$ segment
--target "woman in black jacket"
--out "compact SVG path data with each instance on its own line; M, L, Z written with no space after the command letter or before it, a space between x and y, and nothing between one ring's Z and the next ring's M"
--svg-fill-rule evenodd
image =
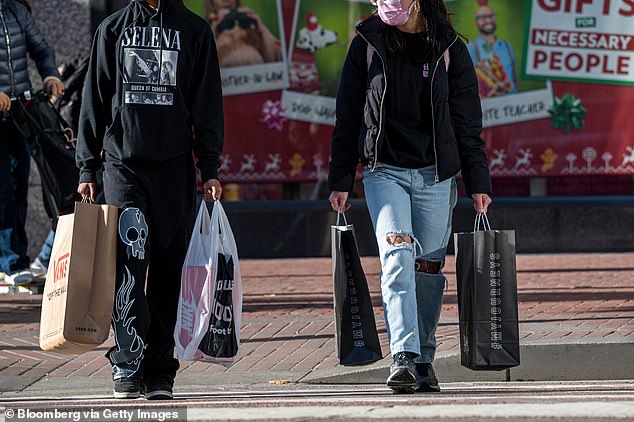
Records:
M27 244L25 230L28 182L30 165L30 157L26 141L15 129L11 123L0 121L0 271L6 273L5 281L15 284L27 284L33 277L29 269L29 259L26 255ZM56 68L53 50L49 47L37 28L24 0L0 0L0 114L10 110L11 104L10 98L19 96L31 88L28 72L27 53L34 59L43 81L44 88L52 95L57 96L63 94L63 86Z
M467 193L473 199L476 212L485 213L490 202L491 187L484 143L480 136L482 119L476 76L466 46L450 25L447 10L442 0L375 0L378 12L359 24L343 67L337 100L337 119L332 138L329 184L332 191L330 201L334 210L341 213L349 207L346 201L353 186L358 161L365 165L364 178L365 196L377 238L382 267L381 284L385 316L393 360L387 385L396 392L439 391L438 382L431 365L436 351L435 333L440 315L445 279L441 272L451 231L452 211L457 199L455 175L461 170Z

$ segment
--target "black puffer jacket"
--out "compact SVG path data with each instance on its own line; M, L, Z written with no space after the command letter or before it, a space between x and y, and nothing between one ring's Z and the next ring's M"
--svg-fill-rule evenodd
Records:
M13 0L0 0L0 91L10 95L19 95L31 88L28 71L27 53L35 60L39 73L43 79L50 76L59 77L55 64L54 51L50 48L37 28L32 17L26 8Z
M357 25L358 36L353 39L343 67L336 105L336 124L332 137L329 185L331 190L346 192L352 191L358 161L367 166L371 171L375 168L384 136L385 111L383 101L386 83L394 83L394 76L385 74L387 55L382 36L382 24L378 16L374 15ZM491 187L487 158L484 143L480 136L482 125L482 114L475 71L465 44L446 23L438 25L439 50L433 63L431 98L433 113L433 129L432 138L436 163L436 182L443 181L455 175L461 170L467 193L491 193ZM448 49L450 58L449 68L446 72L443 55ZM372 48L372 59L368 68L368 43Z

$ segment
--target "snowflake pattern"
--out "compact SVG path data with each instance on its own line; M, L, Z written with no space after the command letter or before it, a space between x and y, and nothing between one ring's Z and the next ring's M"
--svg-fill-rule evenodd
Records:
M286 110L282 106L281 101L266 100L262 107L262 117L259 121L263 123L270 129L275 129L279 131L283 130L284 123L287 121L286 114Z

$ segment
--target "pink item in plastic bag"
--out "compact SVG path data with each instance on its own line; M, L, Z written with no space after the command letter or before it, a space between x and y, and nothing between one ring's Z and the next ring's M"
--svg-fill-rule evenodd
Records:
M220 203L216 202L210 219L206 203L203 202L199 210L182 271L180 298L174 335L177 357L184 360L200 360L229 366L233 365L239 344L240 336L242 301L242 286L236 244L225 212ZM212 313L212 307L217 304L216 296L219 290L223 290L222 286L217 286L218 270L220 257L225 264L231 262L232 285L230 302L232 321L231 340L233 344L231 356L221 353L209 355L204 351L215 350L211 345L224 341L218 336L227 335L225 330L214 329L217 322ZM225 273L222 277L227 278Z

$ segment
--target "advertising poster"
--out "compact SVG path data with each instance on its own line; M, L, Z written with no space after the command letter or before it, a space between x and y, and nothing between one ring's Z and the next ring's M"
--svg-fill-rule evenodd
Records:
M526 39L526 76L601 83L634 85L634 1L623 0L603 1L567 1L540 0L532 2L529 14L531 23Z
M548 118L528 123L520 123L489 128L482 132L488 147L492 176L628 175L634 173L634 121L626 115L634 105L634 87L625 85L633 80L631 75L624 78L619 73L629 72L630 50L633 28L634 2L627 0L604 1L600 0L530 0L527 5L523 52L515 57L523 57L520 80L539 82L550 81L554 97L547 108ZM524 21L518 17L516 23Z
M339 83L339 76L351 41L355 34L354 28L361 20L369 15L373 9L369 1L339 0L297 0L292 30L289 56L290 66L290 88L282 94L282 104L289 119L334 126L335 122L335 100Z
M590 175L634 175L634 120L630 116L634 105L634 86L617 79L619 59L622 66L630 64L632 26L617 26L619 13L629 13L632 0L447 0L456 30L468 39L477 70L484 111L483 138L486 144L492 178L515 178ZM327 179L335 100L342 66L357 22L373 11L369 1L333 0L186 0L187 6L213 24L220 25L220 13L214 13L215 5L241 10L252 17L238 19L233 28L248 27L253 20L264 22L272 38L279 39L280 49L270 57L288 57L288 68L281 62L242 65L232 54L225 55L222 77L224 81L225 141L220 163L220 178L225 183L323 182ZM587 54L586 64L594 63L596 55L609 57L600 66L602 77L593 66L590 72L546 71L540 51L548 51L547 66L578 66L577 59ZM260 66L279 66L284 84L274 76L253 82ZM169 103L172 97L166 93L157 97L129 96L129 102ZM175 67L152 71L151 78L160 78L168 89ZM495 43L480 42L477 52L473 43L493 32ZM598 38L594 33L602 33L606 24L610 33L619 37ZM580 39L595 40L592 48L582 48ZM163 61L177 65L177 59L164 52ZM543 19L542 13L556 13L557 19ZM594 32L585 37L569 33L590 31ZM574 49L564 49L573 39L576 43ZM216 37L218 44L222 46L224 34ZM555 42L560 50L550 53ZM157 59L140 55L146 62ZM236 85L238 79L249 82Z
M223 152L220 158L219 176L223 183L255 183L270 184L284 182L300 182L323 181L327 178L330 143L331 126L288 119L281 102L282 90L288 87L288 67L284 67L286 82L274 88L270 85L261 90L243 89L239 93L234 89L228 89L227 80L243 69L248 72L260 65L243 67L225 67L221 69L224 82L224 113L225 131ZM256 13L275 37L280 36L281 53L286 57L297 0L186 0L187 7L210 22L219 20L213 12L216 5L231 8L248 8ZM272 184L269 191L247 188L244 193L248 199L275 199L280 192ZM283 23L276 25L269 22L276 22L280 15L278 9L281 5ZM223 40L216 36L216 41L219 45ZM273 66L283 66L274 62Z
M468 49L475 67L483 110L483 127L491 127L548 118L548 108L553 100L552 87L549 81L535 81L523 77L522 72L524 65L523 51L527 29L526 11L530 8L530 0L449 0L446 5L454 14L452 18L456 31L468 39Z
M208 21L215 36L221 70L223 92L225 96L284 89L288 86L288 70L281 0L185 0L185 4Z

